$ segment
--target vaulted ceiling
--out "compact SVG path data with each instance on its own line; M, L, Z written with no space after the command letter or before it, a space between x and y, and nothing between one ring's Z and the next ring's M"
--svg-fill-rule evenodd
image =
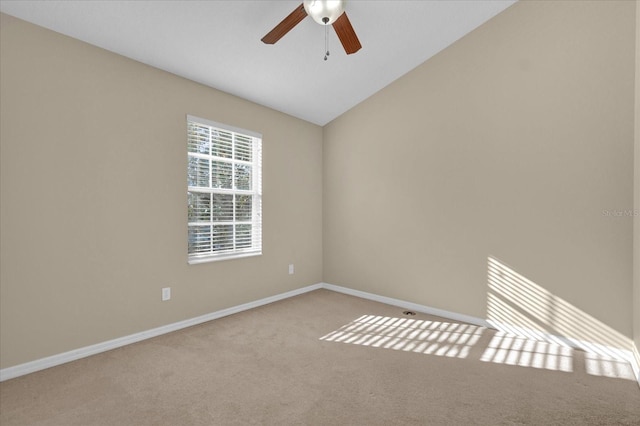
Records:
M0 11L147 64L320 125L324 125L403 75L513 4L516 0L428 1L351 1L346 3L346 11L363 47L358 53L347 56L332 28L329 33L329 59L324 61L324 28L307 17L274 45L263 44L260 39L302 2L299 1L23 1L1 0Z

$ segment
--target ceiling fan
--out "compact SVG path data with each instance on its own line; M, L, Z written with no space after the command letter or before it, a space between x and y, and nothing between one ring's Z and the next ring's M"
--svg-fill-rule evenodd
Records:
M308 15L312 17L316 22L326 27L332 25L343 47L348 55L357 52L362 47L358 38L344 10L345 1L341 0L306 0L301 4L260 40L267 44L274 44L279 40L299 23ZM326 60L329 53L328 49L324 59ZM325 43L326 41L326 31L325 33Z

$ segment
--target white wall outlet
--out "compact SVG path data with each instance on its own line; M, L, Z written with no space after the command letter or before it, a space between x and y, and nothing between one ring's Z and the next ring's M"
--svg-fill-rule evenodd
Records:
M294 264L289 264L288 269L288 273L290 274L294 274Z
M162 288L162 301L167 301L171 299L171 288L169 287L165 288Z

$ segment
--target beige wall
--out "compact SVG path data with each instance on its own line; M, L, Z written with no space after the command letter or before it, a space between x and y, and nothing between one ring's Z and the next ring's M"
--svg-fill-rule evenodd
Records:
M0 26L1 242L1 364L3 368L160 326L322 281L322 178L322 128L161 71L2 14ZM186 113L263 133L264 254L260 257L188 266L187 261L186 211ZM172 301L161 303L161 287L172 286ZM295 275L288 275L287 264L295 263Z
M634 335L640 347L639 218L619 217L602 214L633 208L634 92L634 36L640 14L632 2L543 2L521 1L471 34L325 127L321 128L4 15L0 23L0 359L3 368L170 323L323 281L459 312L615 345ZM186 261L185 114L192 114L264 134L264 255L256 258L189 266ZM636 119L635 209L640 209L640 126ZM160 288L172 286L172 301L160 302ZM296 263L296 275L287 275L287 263ZM636 106L640 95L636 65Z
M324 246L324 278L325 282L476 316L592 341L629 347L632 330L632 217L608 217L604 211L629 211L633 206L634 70L634 2L524 2L519 2L472 33L324 127Z
M634 286L633 307L634 317L633 321L634 339L636 349L635 353L637 360L638 366L640 366L640 1L636 0L636 26L635 79L635 145L634 156L635 160L634 189L634 209L636 216L634 216Z

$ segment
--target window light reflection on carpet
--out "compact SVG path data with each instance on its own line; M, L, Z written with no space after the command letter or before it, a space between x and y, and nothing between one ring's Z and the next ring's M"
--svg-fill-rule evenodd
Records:
M461 323L420 320L369 315L364 315L335 331L323 336L320 340L345 343L441 356L461 358L467 358L470 348L478 342L485 328Z
M539 341L511 335L499 331L492 339L485 351L481 357L481 361L492 362L501 364L514 365L552 370L556 371L573 372L573 350L569 347L546 342Z

